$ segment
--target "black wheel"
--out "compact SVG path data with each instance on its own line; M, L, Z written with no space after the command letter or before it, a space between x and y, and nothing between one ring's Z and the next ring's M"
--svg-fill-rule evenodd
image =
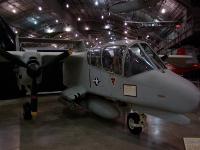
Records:
M138 113L129 113L127 117L127 126L131 133L136 134L134 135L139 135L142 131L142 127L139 126L140 118L140 117Z
M31 107L30 102L29 104L28 102L24 104L23 107L23 114L24 120L31 120L32 118L31 111Z

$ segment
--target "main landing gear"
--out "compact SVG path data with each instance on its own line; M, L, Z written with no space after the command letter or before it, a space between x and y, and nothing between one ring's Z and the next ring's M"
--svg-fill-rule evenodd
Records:
M141 133L145 123L146 119L146 118L145 114L140 114L136 112L130 112L127 117L127 126L131 133L137 135L139 135Z

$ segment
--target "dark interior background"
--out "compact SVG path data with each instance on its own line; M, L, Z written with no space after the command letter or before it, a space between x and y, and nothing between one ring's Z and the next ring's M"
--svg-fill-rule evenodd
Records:
M14 71L13 72L14 65L8 62L2 62L4 63L0 63L0 100L10 99L17 98L26 94L20 92L18 88L17 83L16 77ZM44 92L49 91L47 92L54 91L59 91L64 89L65 88L62 82L63 81L62 70L62 63L50 66L44 70L42 77L42 83L38 86L40 92Z

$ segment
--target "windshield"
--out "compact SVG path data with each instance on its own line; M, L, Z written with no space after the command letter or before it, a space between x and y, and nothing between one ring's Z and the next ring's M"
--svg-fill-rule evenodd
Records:
M136 44L132 46L128 49L125 59L124 70L124 75L127 77L147 71L152 70L154 68L155 68L152 62L150 61L149 60L141 49L138 44Z
M151 60L156 66L158 69L166 69L165 65L163 63L160 59L158 55L145 43L141 43L141 45L144 50L144 51L148 56Z

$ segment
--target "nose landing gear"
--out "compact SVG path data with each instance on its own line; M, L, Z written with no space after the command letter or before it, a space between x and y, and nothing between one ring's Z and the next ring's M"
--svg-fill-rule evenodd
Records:
M127 126L131 133L136 134L134 135L139 135L141 133L145 123L146 119L146 118L145 114L140 114L136 112L130 112L127 117Z

